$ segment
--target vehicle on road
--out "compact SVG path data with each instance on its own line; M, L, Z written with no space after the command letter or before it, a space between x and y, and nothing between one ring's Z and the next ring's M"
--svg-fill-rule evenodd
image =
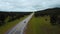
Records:
M26 21L23 22L26 23Z

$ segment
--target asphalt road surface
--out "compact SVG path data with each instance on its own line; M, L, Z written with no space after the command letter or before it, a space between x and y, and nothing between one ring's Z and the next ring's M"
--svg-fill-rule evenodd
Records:
M25 19L19 23L14 27L8 31L7 32L6 34L23 34L25 27L26 29L27 24L34 14L33 12L31 15L30 15Z

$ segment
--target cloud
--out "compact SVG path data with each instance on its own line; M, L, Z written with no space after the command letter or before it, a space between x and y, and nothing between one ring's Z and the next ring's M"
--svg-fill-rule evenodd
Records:
M0 0L0 11L30 11L43 10L49 8L60 7L60 0Z

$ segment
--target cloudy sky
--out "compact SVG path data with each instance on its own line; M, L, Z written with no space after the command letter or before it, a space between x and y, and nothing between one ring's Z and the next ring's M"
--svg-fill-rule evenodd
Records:
M43 10L49 8L60 7L60 0L0 0L0 11L30 11Z

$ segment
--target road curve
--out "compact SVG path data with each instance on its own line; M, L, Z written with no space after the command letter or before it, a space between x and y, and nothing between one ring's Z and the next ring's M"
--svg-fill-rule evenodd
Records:
M8 34L23 34L25 28L27 24L34 14L33 12L31 15L30 15L25 19L19 23L14 27L5 33Z

